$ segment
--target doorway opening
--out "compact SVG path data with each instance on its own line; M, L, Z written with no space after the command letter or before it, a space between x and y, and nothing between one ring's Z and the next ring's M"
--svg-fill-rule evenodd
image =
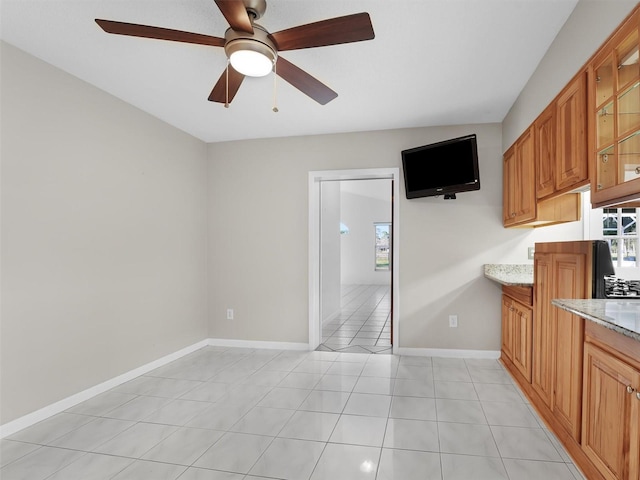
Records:
M309 172L309 348L344 352L377 353L391 353L398 348L399 315L398 288L398 234L399 230L398 203L399 168L351 170Z

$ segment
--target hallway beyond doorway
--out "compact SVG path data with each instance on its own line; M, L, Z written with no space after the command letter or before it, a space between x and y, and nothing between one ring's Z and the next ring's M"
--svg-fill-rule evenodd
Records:
M390 336L391 321L390 323L391 294L389 285L341 285L341 311L337 317L322 326L322 342L316 350L360 353L392 354Z

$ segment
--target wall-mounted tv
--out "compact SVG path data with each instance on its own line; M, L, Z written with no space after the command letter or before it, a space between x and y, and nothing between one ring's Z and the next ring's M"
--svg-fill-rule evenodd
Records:
M444 199L455 199L456 193L476 190L480 190L480 183L477 150L476 134L465 136L401 151L402 157L406 195L407 199L423 197L444 195Z

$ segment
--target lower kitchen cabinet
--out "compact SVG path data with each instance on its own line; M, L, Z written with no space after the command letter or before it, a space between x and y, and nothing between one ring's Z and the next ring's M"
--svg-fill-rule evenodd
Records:
M502 305L502 354L529 382L531 378L531 355L532 321L533 311L531 306L532 298L532 287L510 287L504 286L503 290ZM517 297L519 301L512 297Z
M552 329L552 316L554 308L551 304L552 295L551 288L552 278L553 258L551 253L536 252L534 258L534 302L535 314L533 328L532 351L532 373L531 384L538 397L550 409L553 389L552 383L553 377L553 355L551 349L553 344Z
M513 356L513 333L514 335L513 314L514 308L513 306L514 300L503 294L502 297L502 315L501 356L512 362Z
M569 298L592 298L591 267L593 263L593 243L588 241L535 244L534 283L531 296L525 295L526 289L503 286L502 305L502 362L550 429L562 444L588 480L640 480L640 342L552 305L552 299Z
M584 339L584 319L576 315L557 308L553 308L553 336L555 345L553 347L553 381L552 412L574 438L579 439L581 426L583 349ZM552 298L588 298L587 289L585 271L587 252L577 253L553 254L553 269L554 275L552 287Z
M585 274L585 267L591 260L591 242L565 242L557 243L537 244L534 262L535 315L533 326L532 374L531 379L532 386L542 401L551 411L557 420L573 438L580 439L582 398L582 369L584 326L584 319L568 312L551 306L551 300L555 298L588 298L591 293Z
M587 341L585 345L584 366L584 387L582 448L586 455L596 466L605 478L613 480L640 480L640 371L622 358Z

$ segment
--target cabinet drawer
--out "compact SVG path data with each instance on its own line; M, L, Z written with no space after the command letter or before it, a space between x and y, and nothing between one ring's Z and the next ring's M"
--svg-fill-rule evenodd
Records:
M507 295L525 305L529 306L533 306L533 287L515 286L509 286L503 285L502 290L503 294Z

